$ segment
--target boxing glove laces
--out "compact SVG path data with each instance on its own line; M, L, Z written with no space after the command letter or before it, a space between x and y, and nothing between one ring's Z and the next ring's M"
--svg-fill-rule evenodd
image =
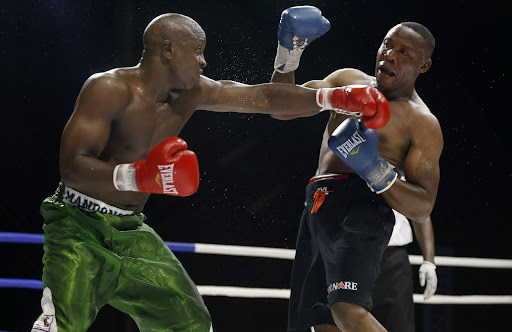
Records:
M362 85L349 85L347 86L332 88L322 88L317 90L316 99L319 106L324 110L332 110L338 113L357 117L362 116L362 121L365 126L372 129L377 129L386 125L390 117L390 108L389 103L383 94L377 89L373 87Z

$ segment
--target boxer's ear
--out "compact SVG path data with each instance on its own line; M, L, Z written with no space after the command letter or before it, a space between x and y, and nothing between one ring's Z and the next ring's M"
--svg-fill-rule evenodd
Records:
M420 74L421 73L424 73L428 71L430 68L432 64L432 60L430 59L427 60L423 63L419 69Z
M163 56L167 59L171 59L173 54L172 45L173 47L171 40L167 39L163 41L161 51Z

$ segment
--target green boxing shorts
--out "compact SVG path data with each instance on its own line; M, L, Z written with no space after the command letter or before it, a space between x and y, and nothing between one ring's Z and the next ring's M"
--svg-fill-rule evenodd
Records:
M101 307L108 304L131 316L141 331L209 332L211 324L210 315L195 285L179 261L153 229L144 223L146 217L143 213L119 209L60 184L54 195L44 200L40 209L44 222L43 286L45 290L42 301L43 311L40 321L35 323L33 331L66 332L86 331L93 322Z

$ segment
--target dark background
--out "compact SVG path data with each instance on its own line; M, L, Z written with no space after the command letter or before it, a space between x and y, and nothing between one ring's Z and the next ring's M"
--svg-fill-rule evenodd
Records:
M510 79L510 12L506 1L471 2L467 1L250 1L29 1L3 1L0 9L2 144L3 160L0 231L41 233L42 219L38 212L40 201L53 192L59 180L58 159L60 136L82 84L91 74L116 67L136 65L141 55L143 30L152 18L166 12L178 12L194 18L205 30L207 39L205 76L215 79L230 79L251 84L267 82L272 74L276 43L276 30L282 10L293 5L315 4L331 22L331 30L305 50L296 78L298 83L322 78L338 68L353 67L373 74L376 50L388 29L404 20L418 21L430 28L437 42L431 70L418 79L417 90L439 120L444 133L445 145L441 161L442 176L436 205L432 215L436 236L436 253L440 255L511 259L511 186L509 114L511 106L506 88ZM145 207L149 224L167 241L294 248L305 186L315 171L321 137L328 114L290 121L278 121L264 115L222 114L200 111L193 116L180 135L198 155L202 182L196 195L185 198L153 196ZM292 262L283 260L177 253L196 284L276 288L288 288ZM285 331L287 316L287 300L204 297L217 331ZM511 305L430 305L416 304L417 331L494 331L509 324ZM438 294L466 295L477 294L512 295L511 270L438 267ZM0 330L28 331L40 311L40 290L0 289ZM0 244L4 259L0 269L0 277L41 279L41 245ZM90 331L136 331L130 319L106 306ZM420 254L415 243L409 253ZM421 292L415 278L416 293Z

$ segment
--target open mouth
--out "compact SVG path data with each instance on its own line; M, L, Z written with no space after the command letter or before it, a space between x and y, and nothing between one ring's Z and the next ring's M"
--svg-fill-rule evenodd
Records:
M380 67L379 70L382 74L386 76L391 77L395 76L395 73L388 69L389 68L384 67Z

